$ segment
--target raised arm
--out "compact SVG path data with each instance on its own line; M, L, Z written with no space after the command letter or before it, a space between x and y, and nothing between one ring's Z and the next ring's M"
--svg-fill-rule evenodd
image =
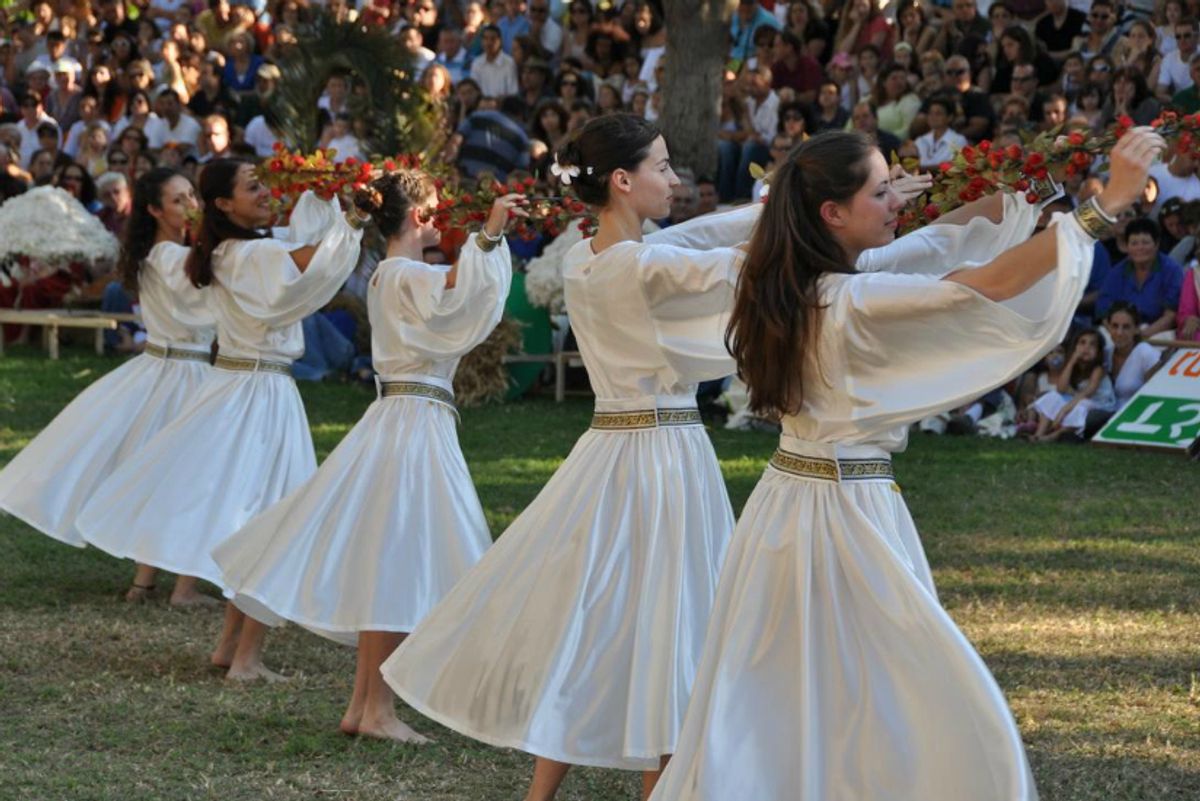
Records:
M1050 273L1057 265L1057 236L1049 230L1054 227L1053 222L1046 230L1023 243L1007 250L985 265L976 269L956 271L946 276L944 280L960 283L973 289L992 301L1004 301L1020 295ZM1141 194L1147 182L1149 168L1166 147L1165 140L1148 128L1138 128L1123 137L1110 154L1111 178L1104 190L1094 201L1100 214L1112 219L1131 206ZM1083 225L1088 226L1088 208L1086 203L1076 214Z

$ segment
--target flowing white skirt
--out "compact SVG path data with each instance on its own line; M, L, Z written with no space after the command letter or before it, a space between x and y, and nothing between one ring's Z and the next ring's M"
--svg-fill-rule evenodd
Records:
M124 463L97 490L80 515L78 527L86 540L110 553L182 575L197 576L221 586L221 573L209 554L217 544L309 479L316 470L316 459L301 398L292 379L280 374L213 369L194 400L177 418Z
M409 632L482 556L491 543L486 521L458 443L454 410L441 403L412 397L378 399L308 482L218 546L212 556L222 570L226 592L240 609L263 622L292 621L333 639L354 645L359 630Z
M657 769L659 756L672 752L688 701L723 558L732 529L732 515L715 454L702 427L625 432L586 432L544 489L477 564L381 667L385 679L404 700L428 717L475 739L568 763L639 770Z
M88 386L0 472L0 508L63 543L84 547L86 543L75 526L81 509L102 482L130 456L180 413L192 400L211 369L207 363L139 355Z
M1033 409L1053 421L1071 400L1073 396L1052 390L1040 396L1033 404ZM1085 428L1089 412L1094 408L1098 408L1094 402L1089 399L1081 399L1067 414L1062 420L1061 427L1067 429L1076 429L1081 430Z
M743 510L726 562L697 680L677 750L651 801L728 801L732 799L787 799L791 801L1034 801L1036 794L1018 730L1002 694L983 662L937 601L922 545L897 487L889 480L832 482L794 477L769 467ZM881 451L846 453L842 458L879 458Z

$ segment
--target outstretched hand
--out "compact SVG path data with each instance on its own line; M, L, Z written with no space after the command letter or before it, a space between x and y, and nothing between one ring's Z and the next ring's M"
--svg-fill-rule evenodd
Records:
M1125 134L1116 144L1109 155L1110 167L1110 179L1107 185L1096 199L1103 212L1113 217L1118 216L1141 197L1148 180L1148 172L1153 163L1168 149L1165 140L1150 127L1137 127Z
M909 174L900 163L892 166L889 175L889 181L892 189L901 200L906 203L912 199L927 191L932 187L933 176L927 173Z
M528 211L522 207L528 203L528 199L524 194L514 193L497 197L493 203L489 216L484 226L485 232L493 239L500 237L504 232L511 217L529 217Z

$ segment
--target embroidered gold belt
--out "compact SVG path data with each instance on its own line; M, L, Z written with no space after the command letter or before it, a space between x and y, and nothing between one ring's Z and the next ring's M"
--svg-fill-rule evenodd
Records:
M159 358L171 360L183 360L210 363L210 352L178 348L170 346L165 347L147 342L144 349L145 354Z
M633 430L700 425L702 421L698 408L659 408L657 409L624 411L616 412L594 412L590 428L603 431Z
M408 396L429 399L446 405L455 410L454 396L452 392L439 386L415 381L381 381L379 385L379 397Z
M268 372L292 377L292 367L290 363L258 359L251 359L218 355L215 360L214 366L225 370L255 372Z
M872 480L895 480L890 459L831 459L801 455L781 449L777 449L770 460L769 465L779 471L792 475L836 482Z

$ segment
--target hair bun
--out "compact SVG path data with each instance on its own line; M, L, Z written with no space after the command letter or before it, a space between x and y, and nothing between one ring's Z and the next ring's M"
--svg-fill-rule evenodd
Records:
M367 214L374 216L382 209L384 200L380 191L372 183L359 188L354 191L353 198L354 205L360 210Z

